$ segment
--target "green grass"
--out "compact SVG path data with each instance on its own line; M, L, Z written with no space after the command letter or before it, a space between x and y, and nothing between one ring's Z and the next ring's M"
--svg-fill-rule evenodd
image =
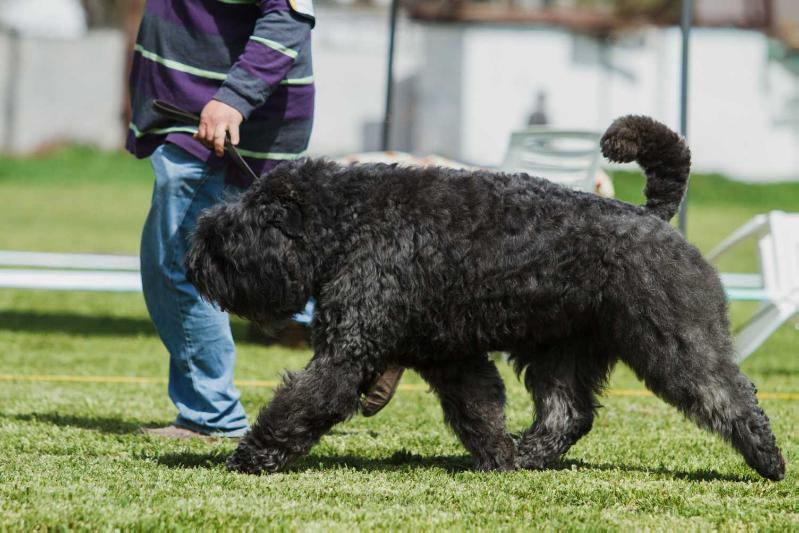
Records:
M263 478L229 474L222 464L233 443L171 442L140 436L140 425L169 423L174 415L163 382L141 384L0 381L0 529L66 528L93 529L422 529L773 529L799 529L799 479L792 466L799 454L799 401L763 399L790 467L784 483L763 482L728 446L684 420L676 411L654 398L606 396L593 431L570 450L560 469L544 472L474 473L462 447L445 427L436 400L421 387L401 390L384 412L372 419L357 417L334 430L288 473ZM148 165L121 154L100 154L84 149L69 149L35 160L0 160L0 249L135 253L152 181ZM0 290L0 374L166 377L167 359L138 294L60 293ZM751 215L771 209L799 210L799 184L746 186L715 176L696 176L689 200L689 238L705 251ZM799 392L798 332L789 323L743 365L763 392ZM302 368L310 353L257 346L246 341L244 324L236 320L233 327L239 340L238 379L278 380L281 370ZM530 424L530 401L512 373L502 364L509 391L508 422L513 431ZM637 174L617 174L616 185L620 197L637 201L643 183ZM268 387L241 387L244 404L251 417L272 394ZM611 378L612 389L641 389L629 370L621 366ZM748 268L754 259L743 252L730 259L732 266ZM734 319L739 323L748 309L733 307ZM412 374L403 383L422 383Z

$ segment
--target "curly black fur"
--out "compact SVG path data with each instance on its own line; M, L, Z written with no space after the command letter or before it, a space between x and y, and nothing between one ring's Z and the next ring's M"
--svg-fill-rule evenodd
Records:
M646 206L636 206L575 191L527 175L369 164L346 167L322 160L304 160L279 166L238 200L210 209L199 220L187 263L189 278L204 295L235 313L265 324L290 317L312 295L319 302L313 326L314 357L303 371L287 378L227 463L230 469L254 473L275 472L308 450L335 424L355 414L360 395L390 363L416 368L439 395L446 419L475 459L478 469L547 468L591 428L599 395L617 358L627 363L651 390L702 426L726 438L762 476L777 480L784 476L784 462L752 386L733 361L725 295L715 270L666 222L677 210L687 183L691 155L683 141L666 127L642 116L616 120L602 140L603 153L617 161L637 160L648 174ZM490 350L509 351L535 401L536 421L515 444L504 429L504 385L487 354Z

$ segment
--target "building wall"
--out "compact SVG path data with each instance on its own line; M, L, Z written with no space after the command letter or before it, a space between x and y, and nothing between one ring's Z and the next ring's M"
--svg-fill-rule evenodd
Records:
M121 116L124 88L124 40L120 32L101 30L90 32L79 38L43 38L36 36L13 36L7 33L0 33L0 135L0 148L7 153L29 153L59 142L72 141L96 145L107 149L120 147L123 131Z
M676 29L653 29L609 45L559 30L483 25L462 28L461 47L454 43L451 48L424 46L427 52L422 79L460 103L460 128L454 132L450 124L428 120L425 136L432 139L456 136L460 140L458 149L441 154L480 165L496 165L501 163L510 132L525 126L537 90L546 92L550 122L553 127L603 130L614 117L630 113L649 114L677 129L679 122L680 31ZM799 94L798 78L769 57L769 42L763 35L750 31L701 29L693 32L690 65L689 140L693 150L695 171L723 172L742 179L759 180L799 179L799 120L787 120L789 103ZM422 100L417 104L420 124L428 113L439 113L440 101L447 99L439 93L437 101ZM462 74L459 78L434 67L449 58L460 58ZM425 30L434 36L442 30L434 26ZM415 149L426 153L430 145L420 144Z
M468 131L467 111L473 106L467 106L464 99L468 89L465 79L467 62L464 38L466 34L463 27L455 25L443 26L424 26L422 48L424 52L419 69L413 122L416 132L413 149L424 154L459 155L463 153L463 140L464 132Z
M317 91L314 127L309 149L312 153L336 156L380 147L380 128L385 106L385 84L387 71L388 15L385 9L347 9L319 7L317 11L317 24L313 32L314 69ZM395 82L400 86L417 72L423 53L420 47L420 27L401 17L398 25L396 45ZM405 101L405 107L395 109L406 129L410 127L401 116L412 105L407 92L416 89L406 83L404 92L397 93L397 100ZM394 129L392 139L403 139L405 132Z
M776 0L775 6L776 8L776 16L779 18L784 18L795 24L799 22L799 3L794 0Z

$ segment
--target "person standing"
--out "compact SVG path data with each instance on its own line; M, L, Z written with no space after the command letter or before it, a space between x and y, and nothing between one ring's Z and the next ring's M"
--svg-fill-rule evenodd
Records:
M230 162L223 149L226 134L258 175L264 174L280 162L300 157L307 148L312 126L315 90L311 58L311 31L315 19L310 3L299 0L147 0L134 49L130 75L131 115L126 148L137 157L150 157L155 176L151 207L143 228L140 253L142 282L147 309L170 355L168 394L179 412L173 426L145 429L151 434L183 438L196 435L242 436L249 427L233 378L235 350L227 314L202 299L186 279L183 262L190 234L201 210L240 192L250 184L251 179ZM171 121L156 113L151 106L155 99L163 100L201 116L199 128Z

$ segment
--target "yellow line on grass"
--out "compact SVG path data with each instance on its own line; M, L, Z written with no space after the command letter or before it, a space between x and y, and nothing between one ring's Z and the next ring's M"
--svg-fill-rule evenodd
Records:
M0 381L13 382L52 382L75 383L116 383L139 384L163 384L167 382L166 378L139 376L107 376L75 375L52 375L30 374L19 375L13 374L0 374ZM652 393L645 389L609 389L605 391L605 395L613 397L653 397ZM761 399L793 401L799 401L799 393L793 392L758 392L757 396ZM236 380L236 385L244 387L275 387L281 383L276 380ZM425 384L401 383L397 389L408 391L428 391L429 387Z

